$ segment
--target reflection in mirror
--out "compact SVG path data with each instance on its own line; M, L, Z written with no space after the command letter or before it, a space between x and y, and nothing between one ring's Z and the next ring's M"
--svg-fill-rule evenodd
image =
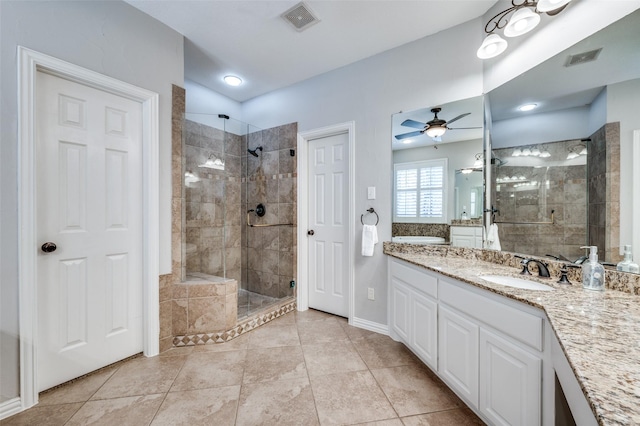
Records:
M640 49L640 11L636 11L493 91L487 95L491 106L491 132L492 154L504 161L500 167L493 167L489 195L501 212L493 217L500 229L499 234L503 249L536 256L552 255L574 261L584 255L580 245L597 245L600 259L614 264L621 259L620 246L631 243L631 207L632 189L630 160L633 149L633 131L640 128ZM532 110L519 109L526 104L536 105ZM640 247L634 247L637 261Z
M394 180L392 236L431 236L449 239L449 228L452 220L463 220L470 224L473 217L480 226L484 190L482 172L483 100L481 96L405 113L401 112L392 116Z

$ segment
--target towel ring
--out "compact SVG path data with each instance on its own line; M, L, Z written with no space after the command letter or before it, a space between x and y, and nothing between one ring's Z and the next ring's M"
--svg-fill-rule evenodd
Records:
M368 214L369 213L372 213L376 215L376 222L374 226L378 226L377 225L379 222L379 216L376 211L372 208L367 209ZM363 220L364 214L362 214L361 217L361 221L362 225L364 225L364 221Z

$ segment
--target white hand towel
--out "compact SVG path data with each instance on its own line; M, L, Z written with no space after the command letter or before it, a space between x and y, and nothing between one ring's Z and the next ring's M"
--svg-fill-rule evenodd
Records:
M496 223L490 225L489 230L487 234L487 248L495 250L501 250L501 245L499 240L498 227Z
M375 244L378 242L377 229L376 225L363 225L362 242L362 256L373 256Z

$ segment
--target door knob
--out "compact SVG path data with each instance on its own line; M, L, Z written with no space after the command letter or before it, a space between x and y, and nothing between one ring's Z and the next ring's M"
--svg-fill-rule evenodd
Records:
M307 233L308 235L313 236L314 234L314 230L309 230Z
M55 251L57 248L56 244L52 242L45 242L41 247L42 251L46 253L50 253Z

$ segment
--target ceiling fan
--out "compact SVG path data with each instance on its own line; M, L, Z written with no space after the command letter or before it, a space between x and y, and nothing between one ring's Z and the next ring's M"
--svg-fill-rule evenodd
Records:
M420 122L410 119L405 120L400 124L403 126L421 129L421 130L398 135L394 136L398 140L419 136L425 133L437 142L441 142L441 137L447 130L466 129L476 129L480 127L449 128L448 125L472 113L464 113L448 121L439 118L437 113L441 112L441 108L437 107L431 109L431 112L435 114L433 119L425 123Z

